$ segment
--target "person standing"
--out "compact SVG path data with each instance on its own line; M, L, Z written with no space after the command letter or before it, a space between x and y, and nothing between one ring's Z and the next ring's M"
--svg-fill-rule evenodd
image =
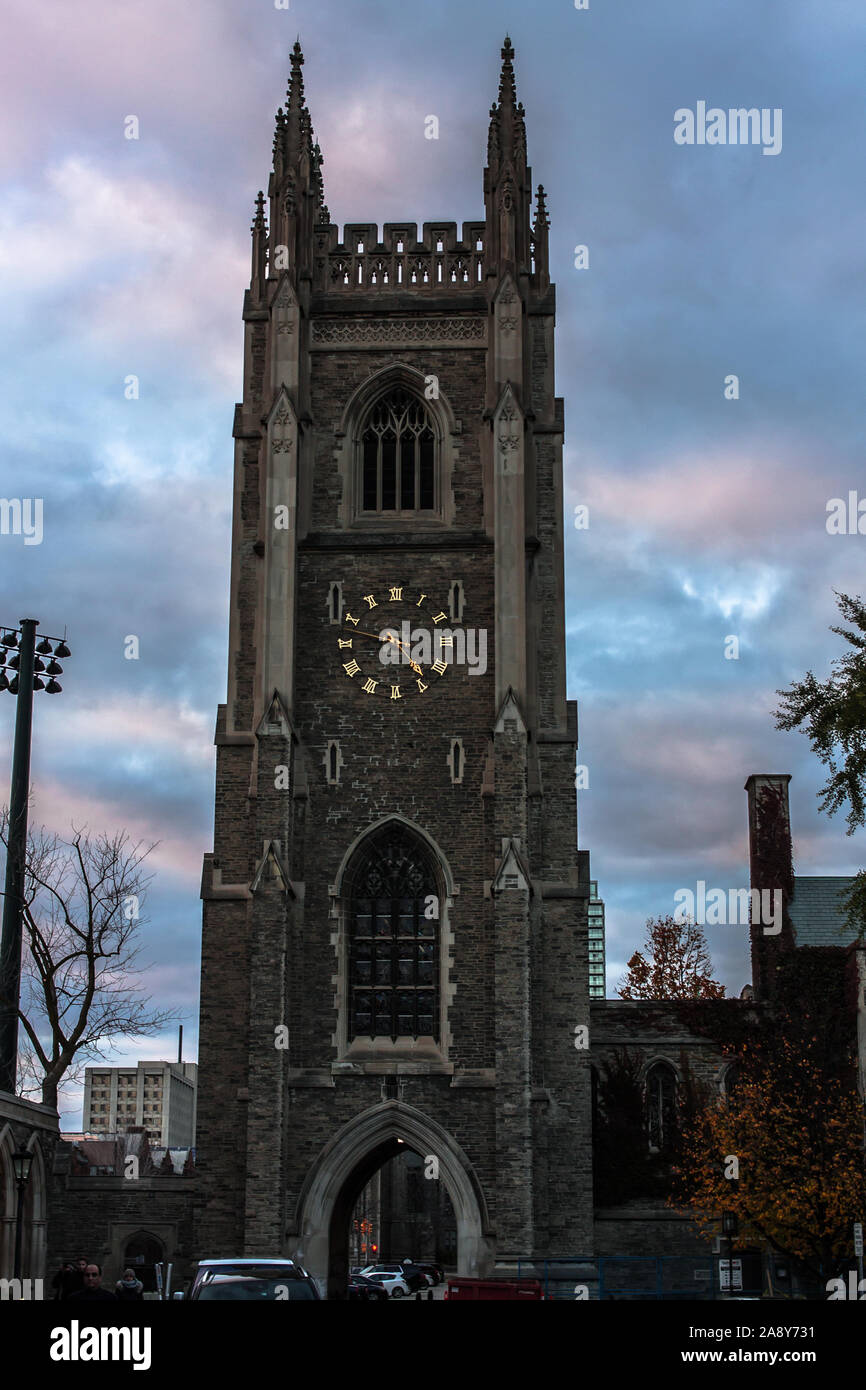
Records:
M86 1264L84 1271L84 1286L80 1291L73 1293L69 1296L69 1301L117 1301L115 1294L101 1285L102 1275L102 1268L96 1261L91 1261Z
M127 1268L124 1272L123 1278L117 1281L115 1285L115 1294L120 1301L139 1301L143 1299L143 1283L138 1280L132 1268Z
M55 1275L52 1281L52 1286L54 1290L53 1299L58 1300L63 1300L68 1297L68 1292L72 1290L70 1281L74 1279L77 1273L75 1267L71 1261L66 1261ZM80 1283L76 1283L79 1288Z
M55 1278L54 1285L57 1291L55 1297L60 1300L68 1300L72 1295L81 1291L84 1287L84 1271L87 1266L87 1260L83 1257L79 1257L75 1264L67 1262L63 1269Z

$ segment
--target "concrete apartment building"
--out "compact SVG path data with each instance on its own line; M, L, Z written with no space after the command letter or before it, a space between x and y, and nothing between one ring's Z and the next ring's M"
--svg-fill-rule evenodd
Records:
M157 1061L140 1061L137 1066L105 1067L86 1067L83 1107L83 1130L93 1135L112 1135L125 1132L132 1127L144 1127L151 1145L167 1147L190 1147L195 1141L197 1078L198 1066L193 1063Z

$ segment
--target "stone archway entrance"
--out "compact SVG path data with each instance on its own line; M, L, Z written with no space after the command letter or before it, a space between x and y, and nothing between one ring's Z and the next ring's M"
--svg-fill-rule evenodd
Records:
M143 1284L145 1293L157 1291L156 1265L165 1261L165 1249L162 1241L149 1231L141 1230L127 1238L124 1244L119 1278L127 1266L132 1268L137 1277Z
M421 1155L435 1155L439 1161L440 1180L444 1182L453 1206L457 1227L458 1272L465 1275L484 1275L492 1268L495 1256L495 1240L490 1225L484 1196L472 1166L460 1146L444 1128L415 1108L399 1101L386 1101L356 1116L330 1141L309 1174L299 1199L295 1229L289 1232L289 1254L307 1268L330 1298L344 1299L349 1262L349 1223L356 1199L378 1168L401 1151L400 1140Z

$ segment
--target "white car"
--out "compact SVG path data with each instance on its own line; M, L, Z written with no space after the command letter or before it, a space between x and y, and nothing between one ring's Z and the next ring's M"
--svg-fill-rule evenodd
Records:
M364 1270L362 1276L384 1287L390 1298L401 1298L410 1294L410 1287L398 1271Z

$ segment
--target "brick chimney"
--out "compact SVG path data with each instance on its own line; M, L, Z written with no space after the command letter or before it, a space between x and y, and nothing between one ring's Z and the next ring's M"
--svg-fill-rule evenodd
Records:
M793 863L788 791L791 774L751 774L745 784L748 800L750 887L762 893L762 904L775 904L777 890L781 890L782 912L781 930L768 932L766 920L750 923L751 954L754 996L758 1001L773 997L779 952L794 950L794 940L788 905L793 892Z

